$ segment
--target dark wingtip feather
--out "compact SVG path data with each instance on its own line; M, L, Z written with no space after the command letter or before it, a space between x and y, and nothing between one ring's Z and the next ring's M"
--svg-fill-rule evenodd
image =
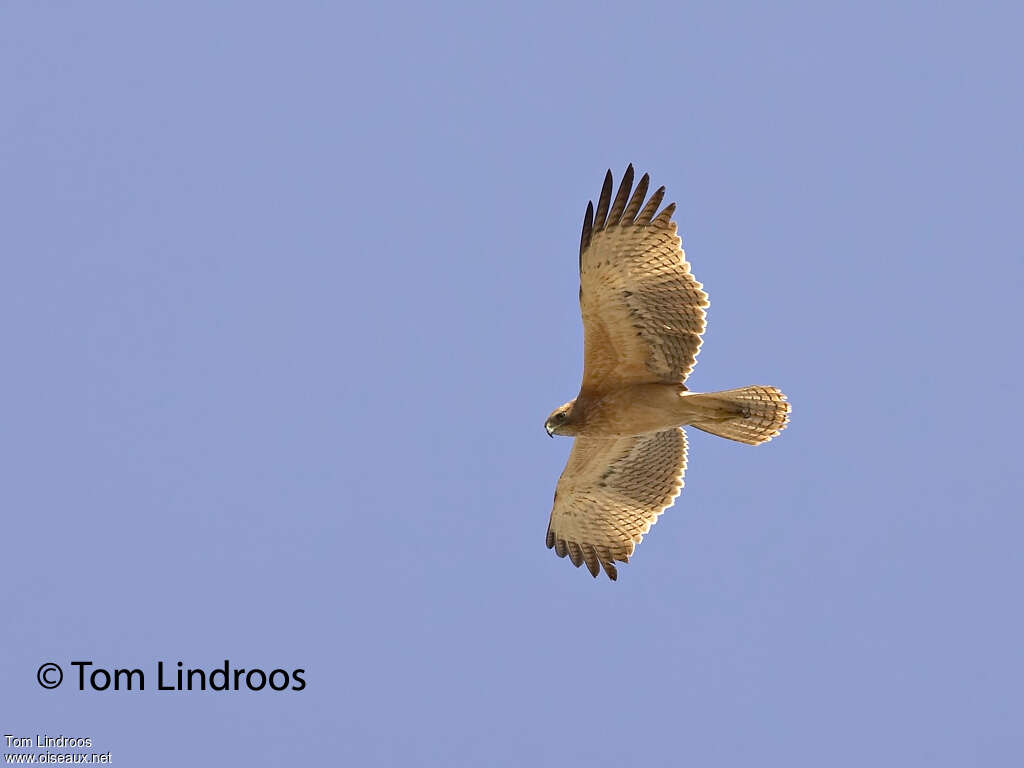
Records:
M592 202L588 202L587 211L586 209L581 237L580 250L580 266L582 269L582 256L584 252L589 246L592 239L594 211Z
M658 215L653 222L654 224L667 226L670 222L676 208L676 204L674 202L667 205Z
M566 541L566 545L569 558L575 567L580 567L583 562L583 555L580 547L575 541Z
M611 199L611 194L613 183L613 178L610 168L606 173L593 223L595 229L600 230L604 228Z
M663 199L666 189L664 186L660 186L652 195L650 199L636 218L636 224L641 225L646 225L650 224L653 217Z
M623 214L620 223L623 225L632 225L634 222L646 195L649 184L649 175L645 173L640 180L634 192L632 197Z
M607 226L615 226L619 224L633 185L634 171L632 164L629 164L623 176L608 218Z

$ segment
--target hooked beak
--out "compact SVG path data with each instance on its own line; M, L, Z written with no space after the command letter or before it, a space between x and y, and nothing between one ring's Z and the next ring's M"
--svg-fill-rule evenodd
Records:
M553 438L554 434L552 429L546 422L545 426L545 430L549 437Z

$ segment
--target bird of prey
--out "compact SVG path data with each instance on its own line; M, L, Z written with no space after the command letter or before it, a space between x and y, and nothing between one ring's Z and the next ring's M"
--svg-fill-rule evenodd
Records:
M548 434L575 437L569 460L558 482L545 545L578 567L584 562L595 579L601 567L612 581L618 577L615 562L627 562L644 535L681 492L687 455L685 425L752 446L767 442L786 426L790 407L783 392L771 386L754 386L703 394L688 391L684 383L694 366L705 328L706 293L690 272L673 219L674 202L659 210L665 193L663 185L647 198L649 178L645 173L633 191L634 170L630 164L612 201L613 176L608 170L596 208L589 202L584 219L580 249L580 303L584 329L584 371L578 397L553 411L544 425Z

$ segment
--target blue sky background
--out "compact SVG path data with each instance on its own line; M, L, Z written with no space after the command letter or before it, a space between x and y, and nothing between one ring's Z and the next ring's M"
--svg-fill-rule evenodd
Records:
M0 8L0 282L3 641L0 720L2 733L88 736L119 765L831 765L1010 765L1021 756L1024 676L1021 431L1022 143L1020 8L1009 3L426 4L361 7L338 3L7 3ZM577 392L582 358L576 266L581 215L610 167L618 178L628 161L668 188L694 272L711 294L710 324L692 389L775 383L793 400L793 423L781 438L757 450L692 431L687 487L613 584L574 569L543 546L552 493L571 443L543 435L544 417ZM156 692L155 662L213 669L227 659L237 668L305 668L303 692ZM147 691L77 692L67 666L74 658L147 671ZM54 692L37 686L35 668L52 659L70 674Z

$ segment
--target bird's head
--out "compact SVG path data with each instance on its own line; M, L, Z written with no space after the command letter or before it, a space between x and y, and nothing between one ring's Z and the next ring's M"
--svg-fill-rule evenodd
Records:
M575 426L573 420L573 408L575 404L575 400L567 403L561 406L551 413L545 423L545 429L548 435L552 437L556 434L563 435L575 435Z

